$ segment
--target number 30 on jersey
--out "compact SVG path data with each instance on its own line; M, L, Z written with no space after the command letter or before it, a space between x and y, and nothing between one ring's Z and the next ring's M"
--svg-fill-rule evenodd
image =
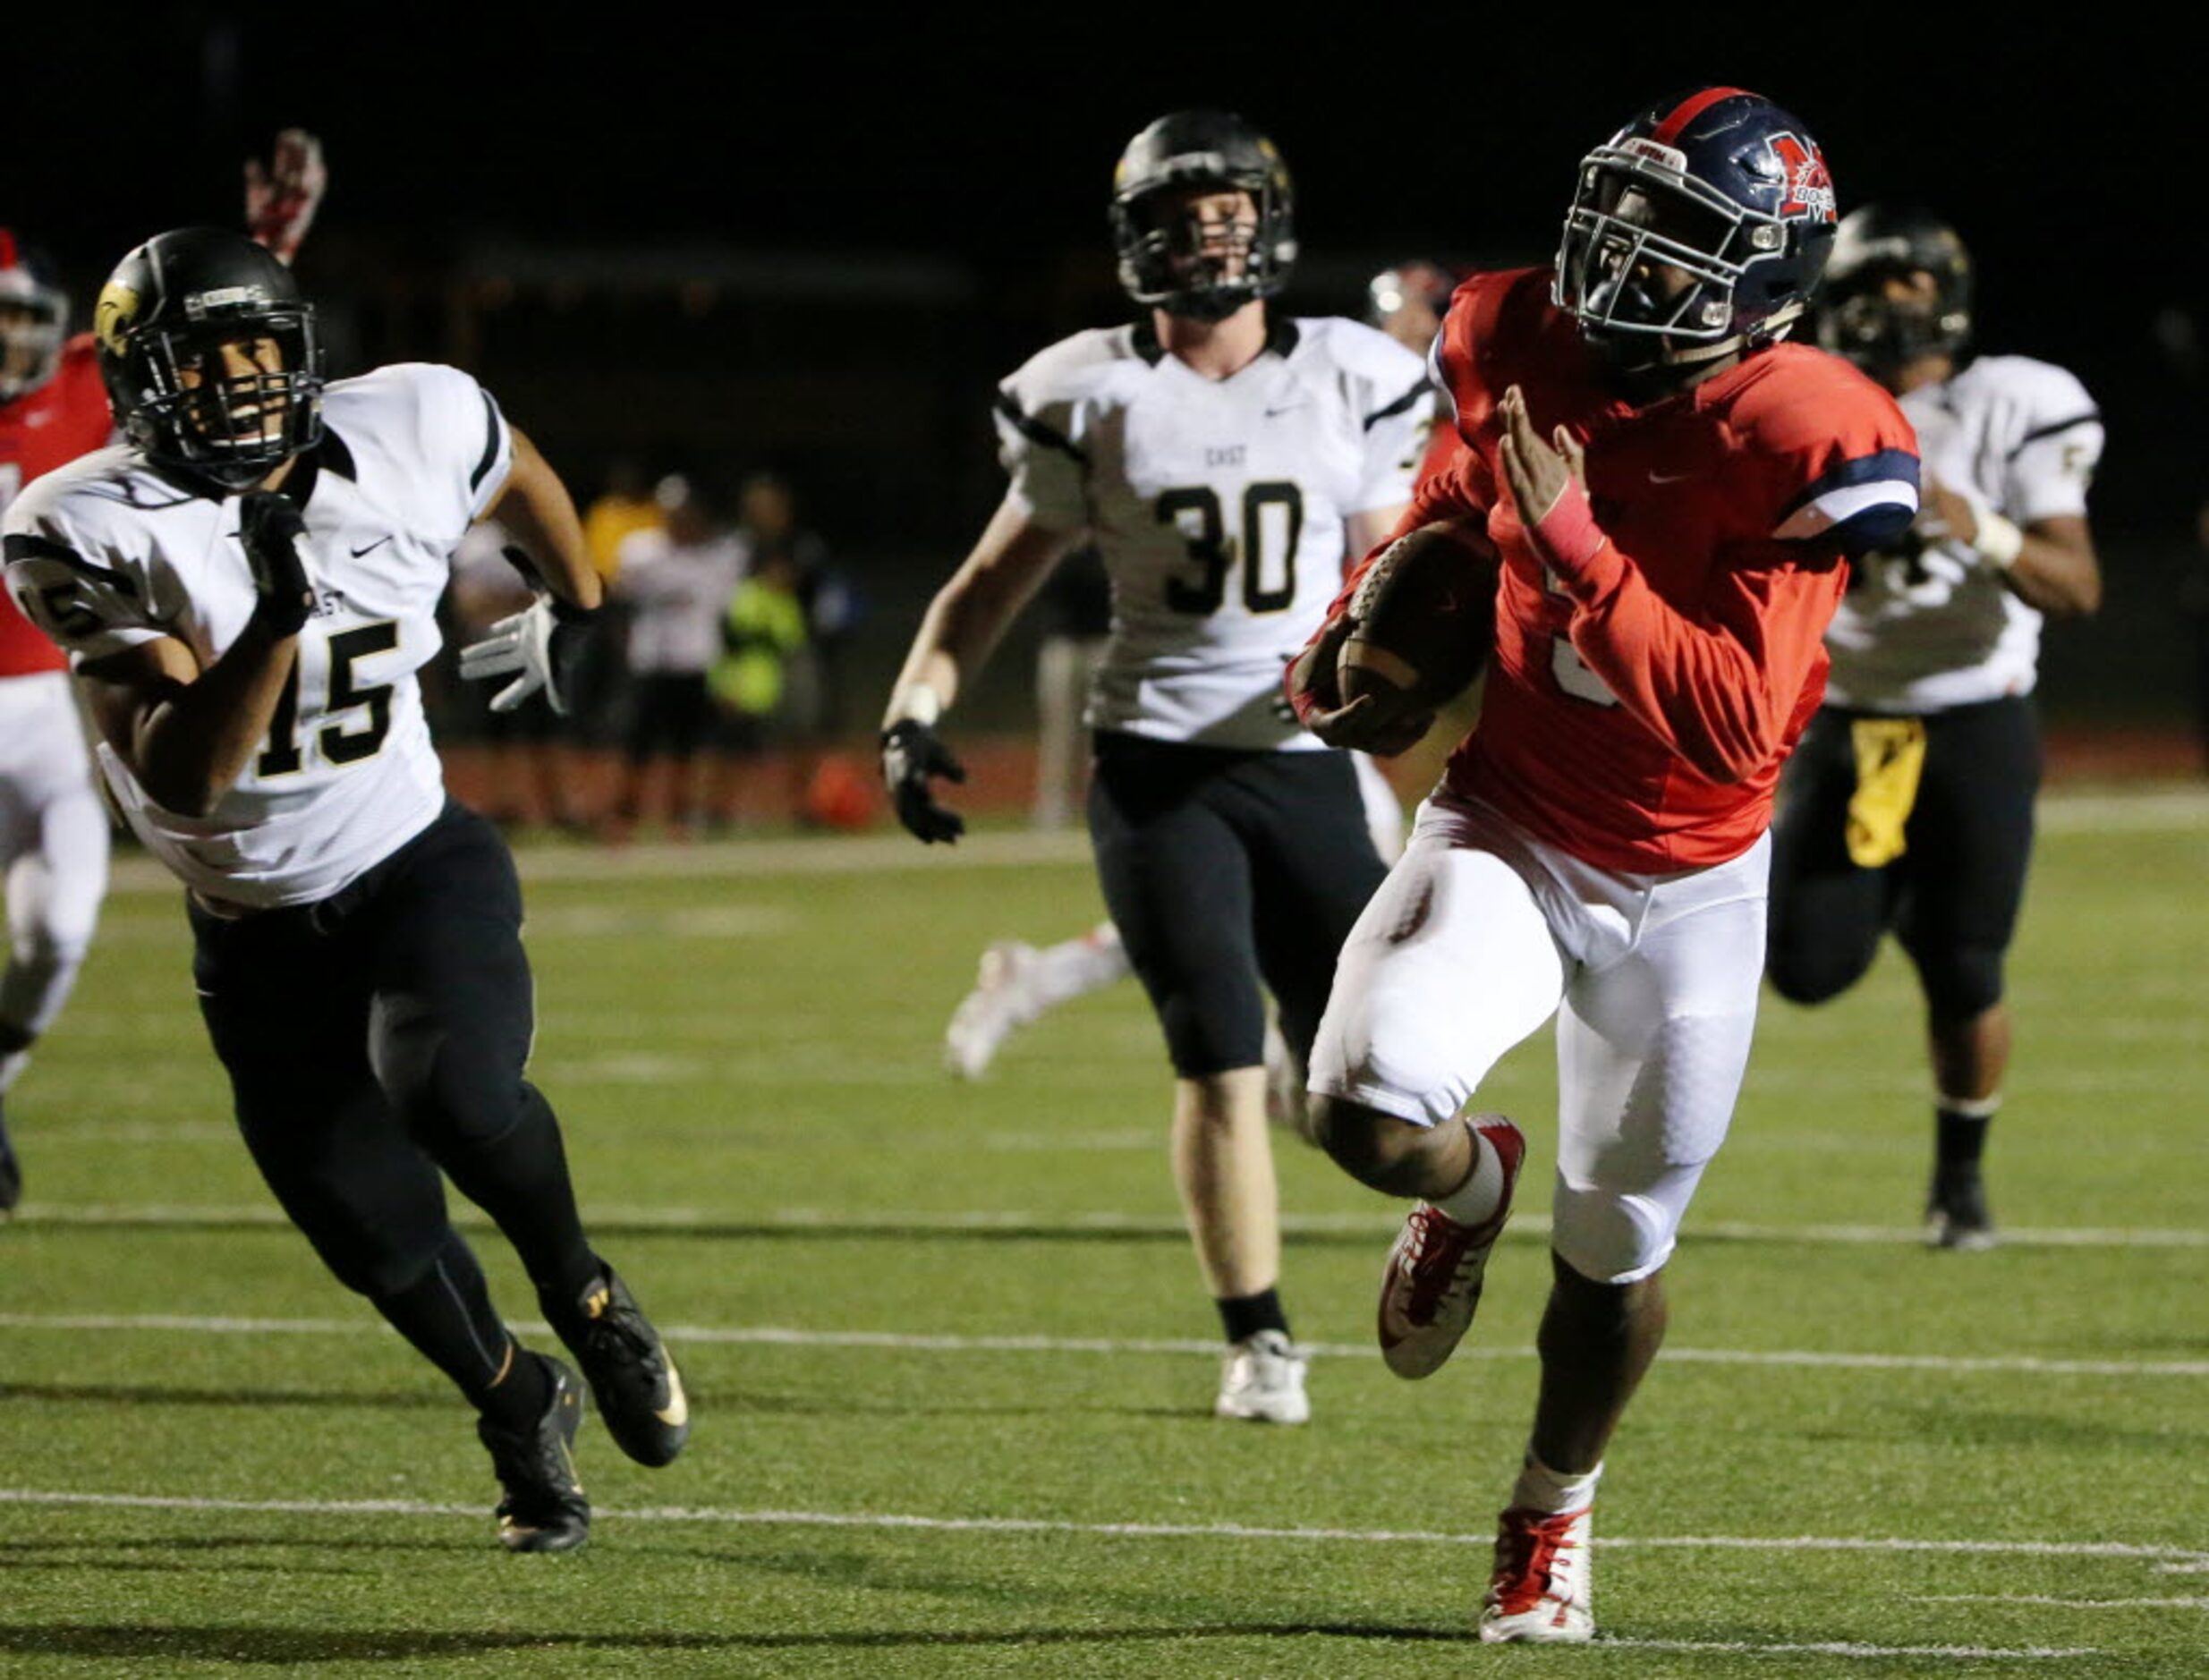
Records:
M1175 610L1202 617L1219 610L1226 600L1227 575L1241 555L1241 596L1246 610L1253 615L1280 612L1296 600L1295 560L1305 516L1299 486L1287 480L1253 482L1244 490L1235 527L1228 527L1225 507L1217 491L1207 486L1166 490L1156 498L1155 514L1159 523L1177 526L1193 566L1188 576L1167 580L1166 600Z

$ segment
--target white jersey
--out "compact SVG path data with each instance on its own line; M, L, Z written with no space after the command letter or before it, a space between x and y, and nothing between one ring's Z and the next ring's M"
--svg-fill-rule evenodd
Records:
M1282 670L1316 628L1342 583L1347 517L1406 502L1432 420L1433 398L1420 359L1375 329L1332 318L1275 321L1265 353L1226 381L1212 381L1160 348L1147 326L1085 331L1033 357L1001 387L996 409L1012 503L1047 530L1092 534L1111 578L1112 630L1087 706L1089 726L1157 739L1248 750L1320 750L1322 744L1296 725L1281 701Z
M436 615L460 538L502 490L511 466L511 435L493 400L467 375L447 367L405 363L329 385L323 396L324 440L298 460L284 489L302 505L307 534L302 555L319 597L267 739L208 816L190 817L157 805L120 757L102 742L98 759L125 814L145 845L190 887L218 900L265 909L327 898L428 827L444 804L441 769L423 718L417 674L442 645ZM134 448L100 450L38 480L16 501L6 517L9 584L26 609L70 654L73 666L167 636L186 644L205 668L219 659L243 629L258 601L242 541L238 497L196 493L155 471Z
M749 547L736 536L720 533L696 544L677 545L663 528L633 531L617 546L619 566L613 591L631 610L626 649L628 666L635 675L701 675L708 671L724 652L723 627L731 599L749 568Z
M1878 712L1918 715L2031 692L2036 680L2042 615L2004 584L2001 573L1963 543L1941 539L1913 556L1882 555L1865 557L1829 630L1827 703ZM2077 378L2060 369L2026 357L1980 357L1942 384L1918 388L1899 400L1917 433L1925 478L1975 494L1998 513L2021 526L2051 517L2084 515L2088 486L2102 452L2104 433L2093 401Z

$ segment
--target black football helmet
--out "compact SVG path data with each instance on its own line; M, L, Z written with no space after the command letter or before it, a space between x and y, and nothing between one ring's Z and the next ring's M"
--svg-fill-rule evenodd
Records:
M289 267L242 233L189 227L159 234L125 255L100 292L93 319L100 367L118 421L130 440L152 462L232 490L246 488L320 438L324 362L312 305L305 301ZM251 347L247 358L224 354L225 346Z
M38 390L53 378L59 365L69 315L69 301L44 253L21 243L12 230L0 226L0 403Z
M1834 187L1821 150L1801 122L1762 96L1731 87L1712 87L1657 102L1585 158L1557 261L1553 301L1576 317L1585 337L1622 368L1636 369L1696 363L1784 337L1808 309L1833 243L1836 218ZM1682 271L1694 284L1668 297L1647 284L1645 271L1652 263Z
M1818 322L1820 344L1876 376L1931 355L1959 353L1970 341L1975 275L1968 251L1954 229L1924 209L1873 205L1858 208L1839 224ZM1887 296L1885 282L1922 273L1932 277L1930 299L1900 302Z
M1109 214L1122 286L1135 302L1200 320L1222 320L1252 300L1273 297L1285 287L1298 251L1293 232L1293 191L1288 172L1272 141L1238 116L1212 110L1170 113L1148 125L1129 142L1117 166ZM1181 209L1177 200L1185 189L1206 187L1248 191L1258 213L1254 233L1223 246L1217 225L1210 228Z

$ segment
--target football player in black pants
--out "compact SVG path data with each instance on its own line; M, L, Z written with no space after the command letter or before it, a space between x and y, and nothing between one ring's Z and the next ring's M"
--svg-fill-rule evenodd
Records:
M435 618L455 547L470 522L495 512L544 566L536 602L465 654L469 675L514 676L494 703L506 708L542 687L556 706L600 592L567 491L477 383L452 368L406 364L325 385L312 308L286 268L242 235L191 228L157 236L126 256L98 298L100 366L128 440L42 479L9 510L4 544L12 589L71 661L99 732L102 767L134 830L187 888L199 997L247 1146L271 1190L339 1281L362 1294L470 1399L503 1489L498 1537L513 1551L566 1550L585 1540L590 1515L570 1455L582 1406L574 1372L517 1343L493 1306L475 1257L446 1218L446 1177L491 1216L523 1260L548 1318L581 1365L616 1443L641 1464L667 1464L687 1438L687 1406L675 1367L628 1290L585 1239L553 1109L523 1075L534 1015L514 867L491 825L445 796L415 675L440 646Z

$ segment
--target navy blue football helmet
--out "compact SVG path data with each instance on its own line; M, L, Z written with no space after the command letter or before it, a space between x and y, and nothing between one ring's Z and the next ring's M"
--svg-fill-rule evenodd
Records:
M1272 141L1239 116L1215 111L1195 110L1172 113L1150 124L1129 141L1117 166L1109 214L1122 287L1135 302L1202 320L1221 320L1254 299L1273 297L1286 285L1298 250L1293 231L1293 190L1287 167ZM1185 191L1206 188L1247 191L1256 210L1256 228L1222 241L1219 225L1205 226L1180 208Z
M1833 242L1837 217L1833 185L1820 148L1801 122L1762 96L1731 87L1710 87L1657 103L1585 158L1557 261L1552 299L1576 317L1585 338L1623 368L1644 369L1703 361L1784 337L1808 309Z

